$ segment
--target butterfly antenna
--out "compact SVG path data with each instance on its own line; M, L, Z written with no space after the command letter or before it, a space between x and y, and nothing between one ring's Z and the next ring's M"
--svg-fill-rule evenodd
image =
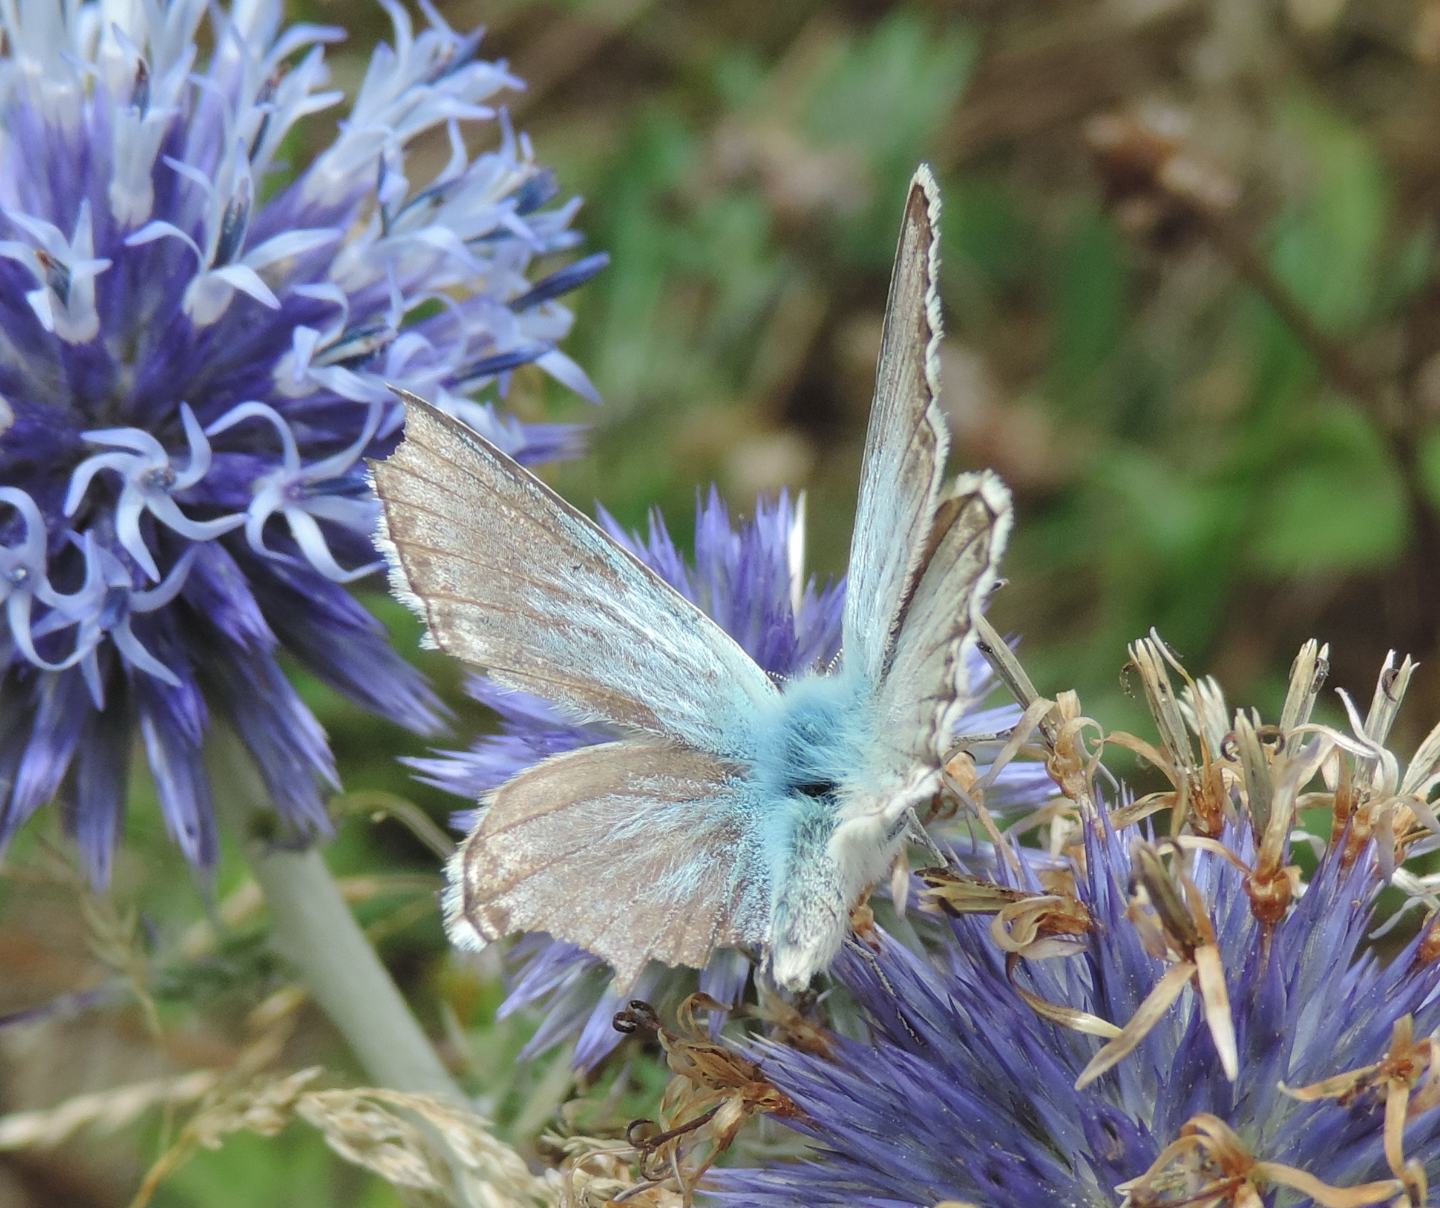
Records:
M1016 728L1012 726L1005 729L964 734L954 740L943 762L947 763L957 755L968 752L974 747L1005 742L1012 738Z

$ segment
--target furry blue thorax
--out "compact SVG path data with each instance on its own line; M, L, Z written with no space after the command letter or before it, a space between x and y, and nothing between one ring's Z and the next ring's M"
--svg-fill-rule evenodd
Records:
M859 671L844 668L833 674L816 673L786 684L773 707L758 718L749 796L760 816L758 828L769 879L775 977L784 984L801 984L831 960L845 930L845 921L858 896L890 863L899 844L890 819L864 808L867 797L873 803L877 787L865 754L872 746L874 698Z
M864 749L871 693L862 690L861 675L842 666L834 673L813 672L785 683L772 707L761 712L755 721L753 771L756 791L777 801L789 799L827 803L832 813L853 788L860 770L857 752Z

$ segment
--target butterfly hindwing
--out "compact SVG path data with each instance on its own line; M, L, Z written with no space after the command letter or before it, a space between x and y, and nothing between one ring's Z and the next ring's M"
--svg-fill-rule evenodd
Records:
M544 931L585 948L613 965L620 988L630 985L648 960L701 968L717 946L763 945L768 938L769 884L759 845L756 810L741 769L713 756L665 742L623 740L556 755L516 776L488 797L481 819L452 860L446 904L447 929L460 946L475 947L516 930Z
M902 778L937 768L954 736L958 702L966 696L964 648L974 630L975 618L996 580L996 567L1007 541L1012 521L1010 493L997 476L987 473L961 475L938 508L917 583L896 636L892 658L877 693L877 715L886 721L877 749L888 776Z
M598 527L501 451L451 416L407 393L405 439L388 460L371 464L383 514L378 541L390 562L393 588L425 621L435 646L485 670L496 682L544 697L581 719L597 719L684 742L719 755L737 754L751 713L777 691L763 672L720 627Z
M941 331L939 302L935 284L938 263L939 192L927 167L921 166L910 185L891 281L877 370L875 395L866 440L844 612L844 647L847 666L861 671L872 688L881 681L903 613L913 592L939 494L948 438L943 418L935 402L938 381L937 356Z

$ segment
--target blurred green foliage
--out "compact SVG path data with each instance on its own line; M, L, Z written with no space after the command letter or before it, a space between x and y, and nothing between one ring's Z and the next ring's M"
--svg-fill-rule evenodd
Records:
M516 410L593 423L592 453L550 477L582 505L596 498L629 523L655 505L684 534L697 487L714 479L740 510L784 484L810 492L811 562L822 574L842 572L899 202L915 162L932 160L944 187L945 398L957 466L994 465L1015 487L1020 521L994 618L1023 638L1023 656L1042 692L1073 688L1111 728L1133 727L1140 711L1120 683L1126 643L1155 625L1192 667L1216 673L1232 700L1274 705L1295 648L1311 634L1331 642L1336 682L1365 698L1389 646L1432 661L1440 634L1440 293L1436 272L1440 24L1433 2L1026 0L871 4L471 0L440 6L454 26L489 25L485 47L532 82L514 110L565 187L586 197L581 225L613 265L578 297L571 351L607 399L595 412L524 372L511 390ZM212 901L233 904L247 882L232 842L214 886L193 884L165 838L147 785L137 782L116 893L164 1032L148 1039L127 1007L52 1022L42 1045L12 1040L6 1109L233 1056L245 1011L281 983L254 909L224 923L221 940L188 956L182 942ZM339 872L369 878L360 907L418 1009L518 1144L530 1144L571 1089L562 1055L519 1068L513 1059L534 1021L498 1021L495 973L450 964L432 905L437 861L401 824L346 816L328 856ZM298 1124L273 1142L241 1137L193 1161L161 1187L157 1207L395 1202L393 1192L342 1167ZM71 887L41 878L38 889L4 896L9 1010L79 987L126 982L100 959ZM0 1156L0 1205L124 1203L174 1124L152 1122L114 1142ZM307 683L304 690L331 733L348 789L404 793L440 820L456 804L410 781L395 759L418 745ZM338 82L352 85L386 23L382 11L309 0L292 17L350 24L354 37L335 59ZM284 1056L292 1068L319 1061L347 1077L347 1059L322 1022L307 1018ZM660 1085L642 1066L610 1075L615 1119L642 1112ZM1400 728L1418 734L1440 714L1440 680L1422 668ZM417 652L457 706L456 743L486 723L460 696L458 668ZM13 867L48 868L48 838L33 827L13 852ZM377 596L375 607L408 651L418 634L404 611ZM1096 140L1099 120L1119 122L1120 143ZM105 1039L128 1059L86 1060Z

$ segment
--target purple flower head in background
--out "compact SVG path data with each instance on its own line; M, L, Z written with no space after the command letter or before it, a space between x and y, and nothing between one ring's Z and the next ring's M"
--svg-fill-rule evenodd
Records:
M659 514L652 513L645 535L628 533L602 509L600 520L610 534L724 627L765 671L776 677L796 676L830 663L840 653L843 582L818 583L804 574L804 508L783 494L774 502L759 501L753 520L736 523L714 489L697 503L693 560L681 554ZM516 971L503 1012L544 1003L544 1019L525 1052L534 1054L566 1040L577 1039L576 1064L593 1067L622 1040L611 1021L624 1002L610 987L605 963L573 945L536 933L519 939L510 953ZM479 675L468 683L469 694L499 714L497 729L467 750L440 752L435 758L408 760L425 781L473 801L549 756L613 738L603 727L574 725L540 699L500 688ZM722 1003L741 1002L751 982L752 961L738 950L720 950L698 977L698 988ZM697 987L695 974L651 964L627 997L672 1004ZM992 801L1027 795L1035 779L1031 767L1016 764L990 790ZM977 708L962 722L962 731L989 731L1014 723L1015 709L981 713ZM982 659L971 651L972 699L982 701L990 688ZM459 830L473 825L472 810L453 818Z
M361 462L393 445L402 413L386 382L425 392L521 459L569 452L576 434L564 426L523 425L470 398L530 361L579 392L591 393L584 375L556 346L571 318L555 298L594 273L603 257L532 273L539 259L575 246L574 202L550 206L556 187L494 103L519 82L426 8L430 26L417 34L404 10L389 4L395 44L379 46L343 120L314 118L342 99L326 85L323 47L342 32L310 24L282 29L280 4L266 0L227 8L192 0L126 6L38 1L0 9L0 692L0 844L43 804L58 797L94 881L105 882L121 825L130 751L138 729L168 827L189 861L205 866L217 856L212 801L201 746L217 721L233 728L253 756L285 824L301 836L324 830L321 788L336 777L324 732L279 669L282 652L360 705L419 731L435 727L439 705L345 586L374 570L373 509ZM427 134L439 145L438 169L408 177L406 149ZM308 163L282 163L303 128L333 137ZM490 150L472 157L460 132L488 122Z

